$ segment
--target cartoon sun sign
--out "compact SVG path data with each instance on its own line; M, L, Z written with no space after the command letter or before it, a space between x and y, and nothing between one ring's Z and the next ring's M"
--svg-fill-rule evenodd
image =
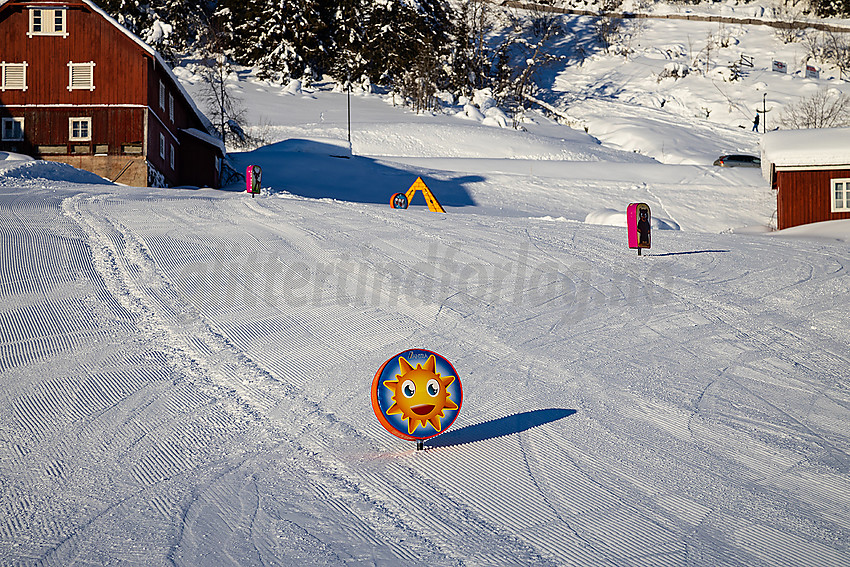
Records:
M442 356L427 350L416 349L400 353L388 360L376 373L372 386L372 406L378 420L390 433L407 440L423 440L441 434L454 422L462 403L462 387L453 366Z

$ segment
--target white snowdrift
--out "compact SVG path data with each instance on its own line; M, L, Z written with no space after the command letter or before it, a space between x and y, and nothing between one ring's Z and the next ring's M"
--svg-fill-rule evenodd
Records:
M591 224L627 227L626 211L618 211L611 209L602 209L597 211L593 211L588 214L585 219L586 223ZM650 220L650 224L653 230L680 230L679 226L676 222L669 219L660 218L653 214Z
M12 159L0 160L0 186L25 186L42 185L49 182L58 182L64 184L82 183L87 184L112 184L107 180L88 171L81 170L67 164L41 160L27 159Z

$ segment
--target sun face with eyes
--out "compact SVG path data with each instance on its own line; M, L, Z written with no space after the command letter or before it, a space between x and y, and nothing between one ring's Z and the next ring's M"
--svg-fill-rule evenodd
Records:
M400 373L396 375L395 380L386 380L382 384L392 392L393 405L386 411L387 415L401 414L403 420L408 420L408 433L412 434L420 426L426 428L429 423L437 432L441 432L441 420L444 416L444 410L456 410L460 408L449 397L448 386L455 382L455 376L442 376L436 372L436 361L433 354L427 360L424 367L418 363L415 368L403 357L399 357Z

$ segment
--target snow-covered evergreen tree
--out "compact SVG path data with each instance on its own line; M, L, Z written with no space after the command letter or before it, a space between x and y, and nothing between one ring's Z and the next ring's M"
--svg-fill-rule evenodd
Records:
M453 29L450 42L451 46L449 61L449 79L451 88L462 95L471 95L473 90L484 88L489 83L494 56L487 42L487 35L492 29L489 4L481 0L473 0L462 3L453 19Z
M327 57L324 61L324 71L340 81L346 81L350 79L357 79L367 74L366 66L368 58L364 57L365 47L365 23L368 17L363 0L340 0L336 2L320 0L320 13L322 20L327 26L326 40L328 48Z
M812 4L816 13L822 17L835 17L850 16L850 0L812 0Z
M207 18L207 10L213 6L202 0L153 0L147 3L140 3L134 0L99 0L98 4L122 25L156 49L168 60L174 63L180 54L193 47L198 39L199 32Z
M322 55L324 26L315 0L219 0L219 12L224 8L229 9L232 32L229 43L234 59L240 63L259 67L259 77L280 81L290 78L306 78L321 61Z
M281 82L290 78L311 79L314 75L328 74L340 81L367 81L404 90L416 83L418 93L433 93L436 89L449 87L457 81L450 67L453 49L454 12L446 0L153 0L144 5L132 0L102 0L104 8L128 28L173 61L179 54L194 50L210 54L210 45L215 44L215 55L238 64L257 67L261 76Z

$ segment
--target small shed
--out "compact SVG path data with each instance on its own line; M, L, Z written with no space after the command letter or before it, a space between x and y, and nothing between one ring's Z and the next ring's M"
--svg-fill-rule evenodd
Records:
M777 192L777 229L783 229L809 223L850 218L850 127L822 129L790 130L769 132L763 136L761 146L763 175Z

